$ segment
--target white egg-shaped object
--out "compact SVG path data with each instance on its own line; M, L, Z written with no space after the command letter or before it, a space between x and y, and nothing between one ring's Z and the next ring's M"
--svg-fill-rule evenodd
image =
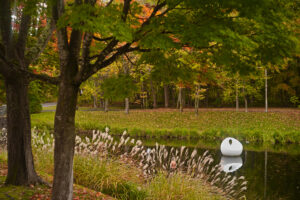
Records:
M231 137L228 137L223 140L221 144L221 151L224 156L240 156L242 153L243 149L243 145L237 140Z
M242 162L242 158L240 157L232 157L222 156L220 164L222 168L223 171L227 173L236 171L237 170L242 167L243 163Z

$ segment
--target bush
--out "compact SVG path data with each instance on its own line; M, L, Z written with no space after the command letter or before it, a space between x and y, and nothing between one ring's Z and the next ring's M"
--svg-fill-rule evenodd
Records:
M31 114L34 113L40 113L42 111L42 107L41 102L42 104L42 97L41 92L42 94L40 83L36 81L34 81L30 83L29 88L29 109Z
M40 113L42 111L42 107L40 99L35 95L30 95L29 98L29 106L30 112L31 114L36 113Z

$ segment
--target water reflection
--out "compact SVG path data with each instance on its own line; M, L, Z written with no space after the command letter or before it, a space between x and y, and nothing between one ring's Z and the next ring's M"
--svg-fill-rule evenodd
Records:
M248 144L243 146L245 150L242 156L242 165L238 170L234 171L232 175L245 176L246 180L248 181L247 186L246 198L252 200L260 199L273 200L281 199L284 200L298 200L300 196L300 149L299 144L289 145L276 145L269 147ZM152 140L148 139L143 141L149 146L153 145L157 142L172 147L186 146L192 149L191 151L196 147L200 154L209 149L210 153L215 160L215 164L220 164L222 157L219 147L219 140L214 143L209 143L208 141L194 140L160 140L154 139Z
M242 167L243 163L242 158L240 157L234 157L222 156L221 159L220 164L222 168L223 171L227 173L230 173L235 171Z

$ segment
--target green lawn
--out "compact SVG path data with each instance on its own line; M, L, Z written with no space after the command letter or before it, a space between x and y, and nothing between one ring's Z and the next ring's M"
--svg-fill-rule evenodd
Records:
M242 140L286 143L287 142L300 143L300 111L262 113L264 112L250 112L246 113L242 112L226 111L204 111L199 113L199 116L195 116L194 112L186 112L180 113L177 111L148 111L132 110L128 116L121 111L113 111L106 113L102 111L86 112L78 111L76 117L76 127L81 130L104 129L107 125L112 129L111 134L121 134L126 128L131 136L166 137L190 137L194 138L201 137L209 139L213 139L222 138L230 135ZM32 114L32 125L39 127L53 128L54 112L46 112L48 113Z

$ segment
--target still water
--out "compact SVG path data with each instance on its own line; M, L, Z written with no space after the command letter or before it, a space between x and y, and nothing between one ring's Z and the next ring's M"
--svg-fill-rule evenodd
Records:
M215 165L221 162L226 165L227 163L227 171L233 175L244 176L248 182L247 187L246 198L252 200L252 199L277 200L281 199L288 200L300 200L300 145L273 146L265 147L257 145L256 146L249 144L244 147L244 150L242 155L233 159L222 157L221 153L219 149L220 142L210 143L202 141L194 141L172 140L169 139L165 140L155 140L143 139L144 144L147 146L151 146L155 144L155 142L171 147L186 146L192 148L196 148L200 154L208 149L210 153L214 158ZM235 163L235 165L230 165L230 163Z

